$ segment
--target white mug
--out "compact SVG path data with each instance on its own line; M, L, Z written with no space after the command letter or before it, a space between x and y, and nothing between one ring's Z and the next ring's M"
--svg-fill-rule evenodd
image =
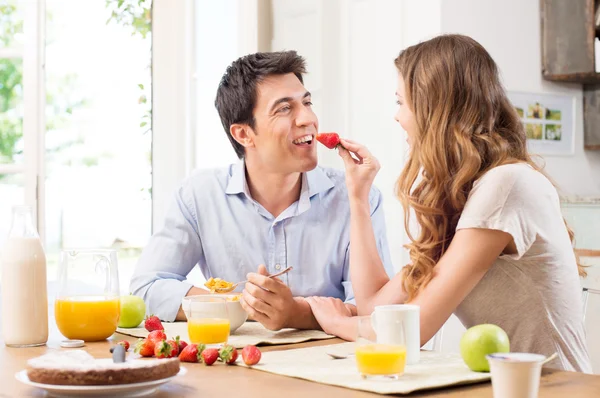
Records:
M399 305L390 305L376 306L374 311L371 315L371 322L376 333L377 343L382 344L405 344L407 353L406 364L415 364L419 362L420 356L420 307L416 305L404 304Z

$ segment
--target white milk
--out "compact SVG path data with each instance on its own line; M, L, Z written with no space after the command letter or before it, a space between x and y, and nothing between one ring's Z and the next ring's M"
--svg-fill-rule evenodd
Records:
M48 338L48 305L46 267L46 258L39 238L29 237L10 237L4 247L0 261L2 268L1 288L2 298L2 311L1 315L2 325L2 336L5 344L9 346L27 346L42 345L46 343Z

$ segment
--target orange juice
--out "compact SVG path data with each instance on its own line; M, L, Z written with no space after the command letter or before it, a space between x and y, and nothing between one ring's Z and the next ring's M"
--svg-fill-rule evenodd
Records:
M58 328L63 335L70 339L81 339L85 341L96 341L103 340L111 336L116 330L120 313L120 302L118 297L102 296L73 296L69 297L62 297L56 300L55 305L55 317Z
M188 332L191 342L195 344L211 344L226 343L229 336L230 324L229 319L211 318L193 319L188 319Z
M406 359L406 348L401 346L378 344L368 344L366 345L358 346L355 351L358 370L362 375L401 375L404 371Z

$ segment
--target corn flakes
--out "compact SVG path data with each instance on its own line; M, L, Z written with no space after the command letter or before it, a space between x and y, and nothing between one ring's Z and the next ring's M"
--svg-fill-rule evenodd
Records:
M204 285L213 293L214 293L218 290L223 289L231 289L234 283L226 281L220 278L209 278Z

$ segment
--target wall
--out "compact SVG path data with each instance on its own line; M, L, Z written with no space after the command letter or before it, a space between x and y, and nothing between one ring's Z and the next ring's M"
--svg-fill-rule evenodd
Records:
M600 152L583 151L583 142L582 86L578 84L560 84L544 81L541 75L540 0L454 0L442 2L442 32L447 33L459 33L469 35L481 43L490 53L500 67L507 90L527 92L572 95L576 100L575 127L575 156L544 156L547 170L557 183L564 195L600 196Z
M190 157L188 152L189 146L185 143L189 137L190 105L189 85L192 80L189 68L191 61L189 39L192 31L189 18L192 7L191 0L183 0L173 4L168 0L154 0L152 31L153 36L152 53L152 202L152 226L154 232L163 225L166 210L178 185L186 174Z
M227 67L236 59L243 54L241 47L251 47L257 38L250 34L245 35L243 41L241 33L248 30L240 25L245 21L245 26L251 23L252 18L239 18L242 6L238 0L213 1L203 0L196 3L195 38L195 71L196 89L195 95L196 103L194 117L196 121L195 135L196 139L195 168L207 168L222 167L238 161L237 157L223 128L214 103L218 86ZM251 14L253 9L251 2L244 2L247 7L244 11Z
M295 49L307 59L309 73L304 82L313 95L314 108L319 117L321 131L336 131L365 145L378 157L382 166L374 184L382 191L387 227L387 235L394 269L387 269L391 274L399 269L409 261L402 245L405 240L403 224L403 210L394 193L395 182L403 166L406 153L406 135L393 118L397 108L394 95L397 81L397 74L393 61L406 43L414 43L423 38L440 32L440 0L410 1L384 0L313 0L301 2L290 2L286 0L272 0L273 32L272 50ZM319 163L323 166L343 169L343 164L336 152L327 150L319 145Z

